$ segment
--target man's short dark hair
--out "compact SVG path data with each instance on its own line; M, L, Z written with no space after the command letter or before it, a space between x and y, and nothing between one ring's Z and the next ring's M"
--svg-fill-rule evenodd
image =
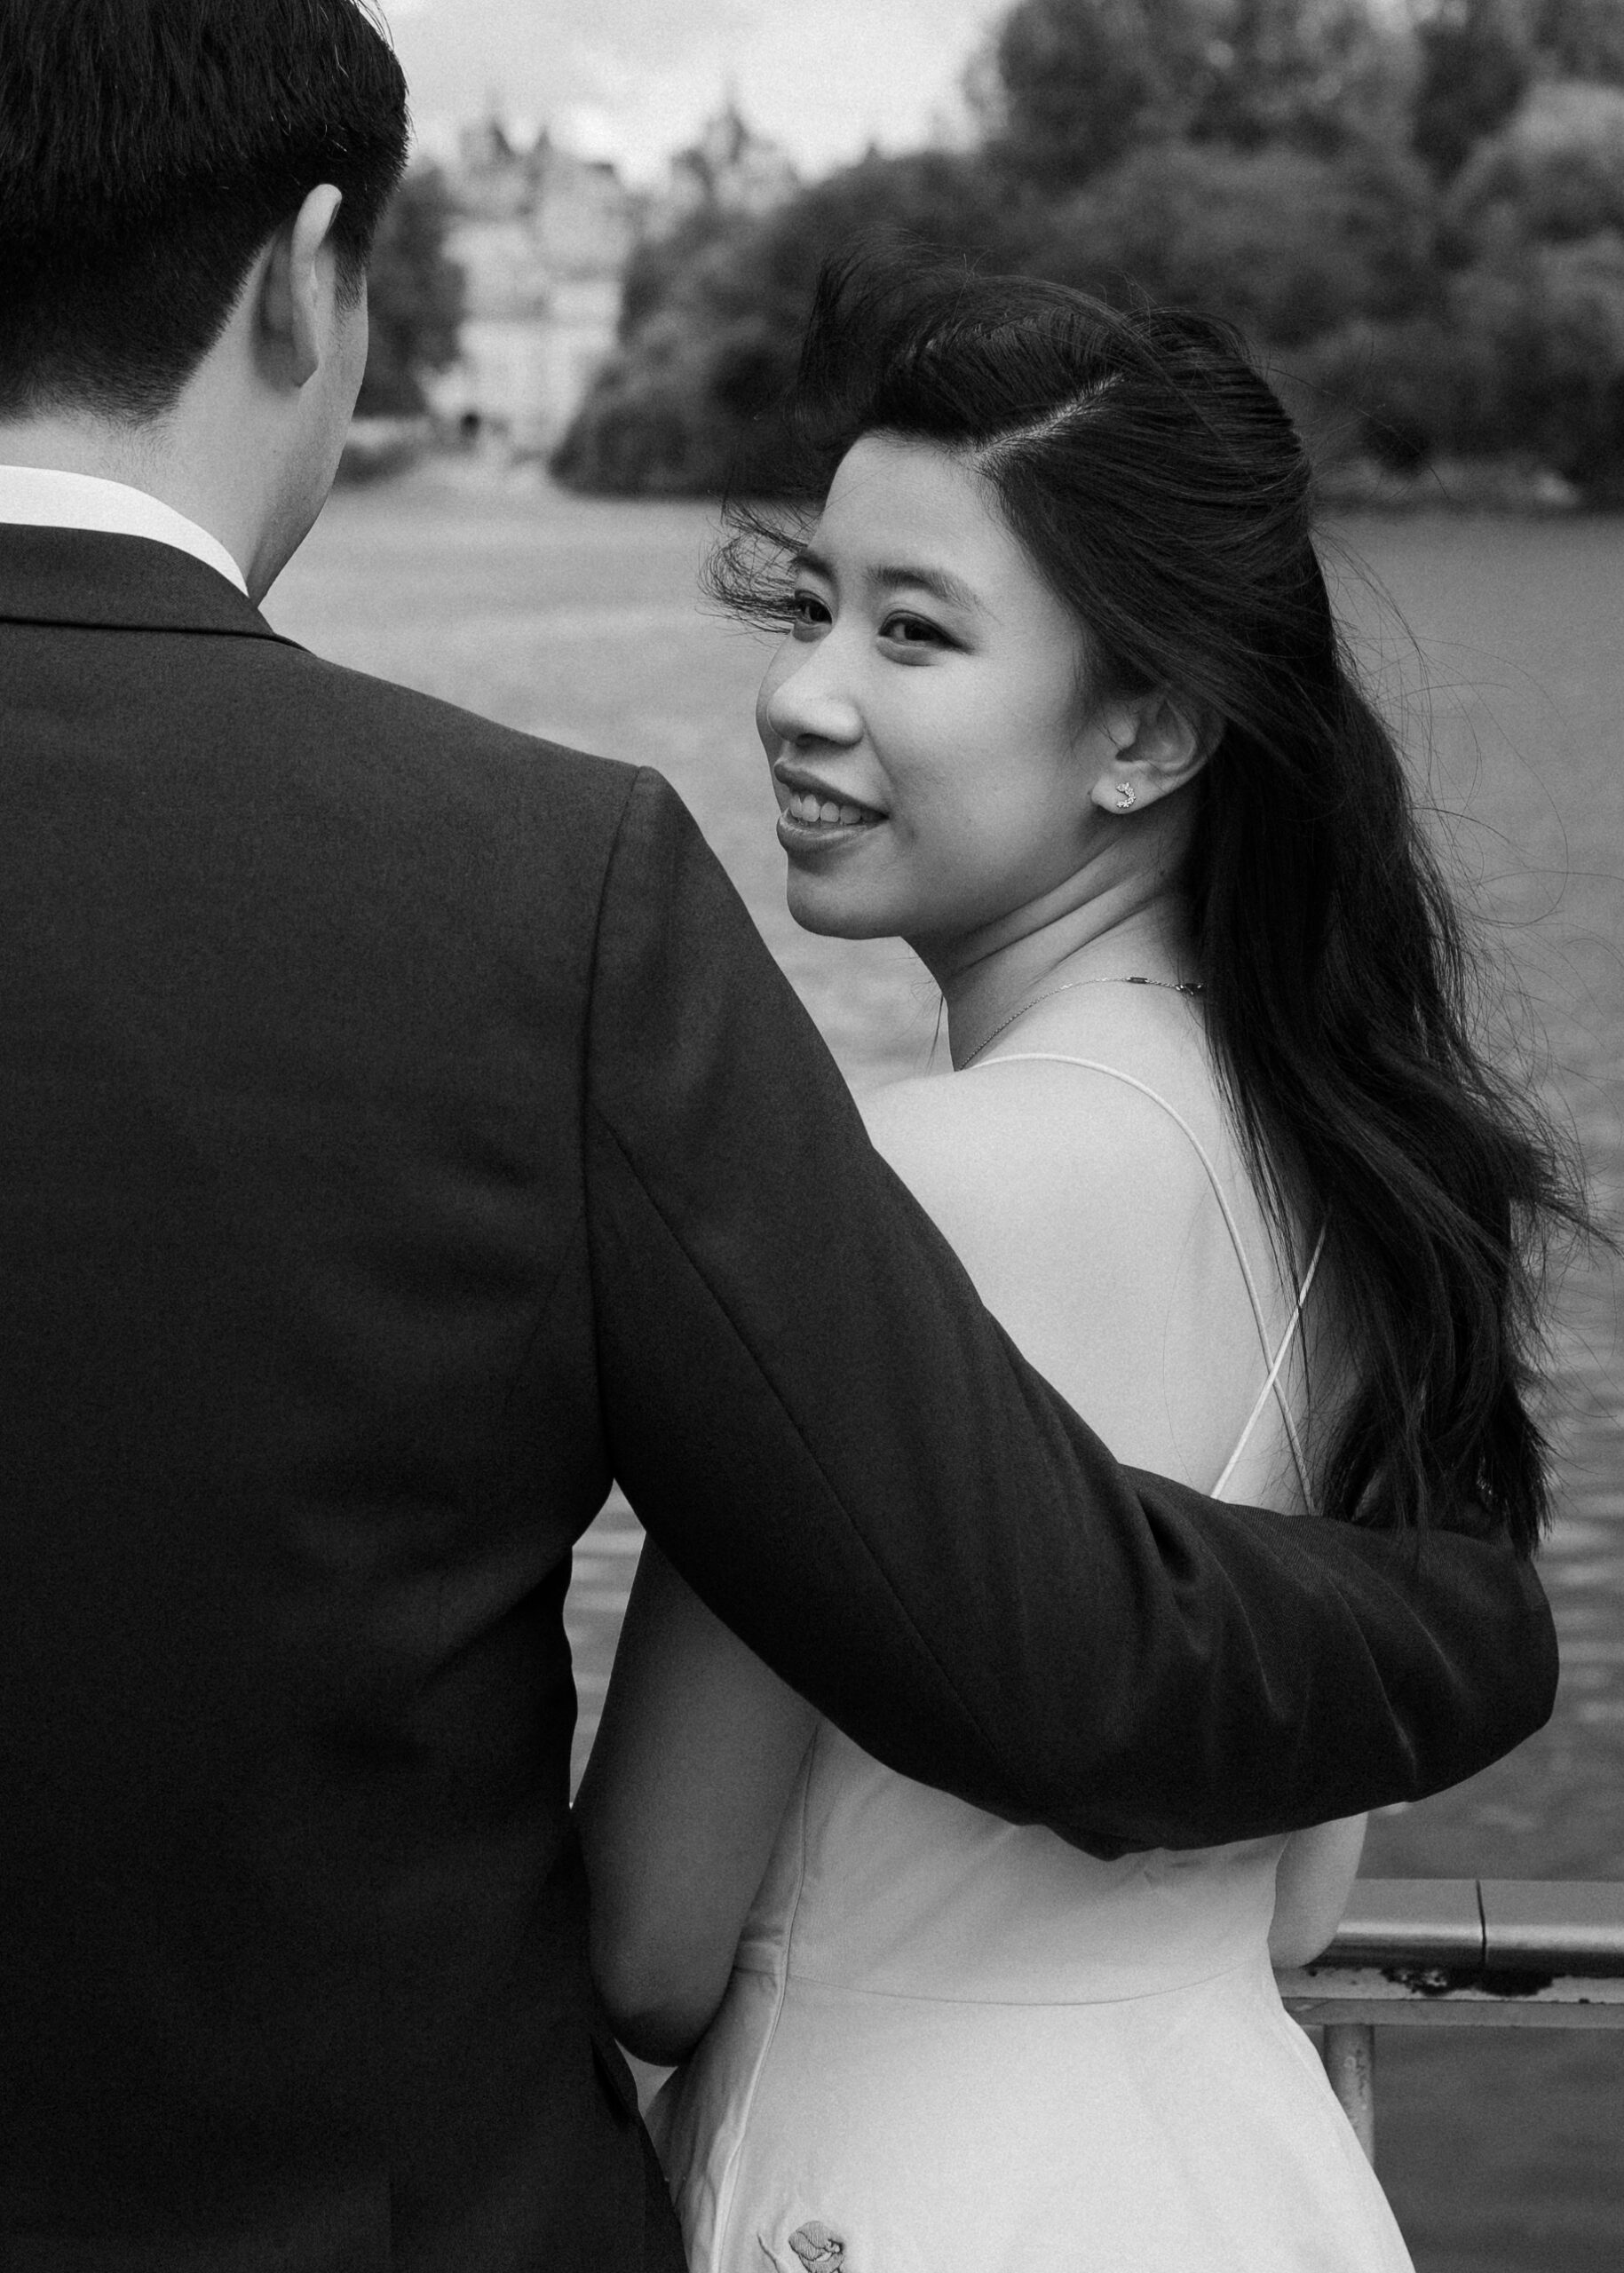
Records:
M0 0L0 416L76 409L135 422L168 409L224 329L256 257L314 187L329 182L344 194L333 235L344 288L358 292L378 221L404 168L408 131L405 82L391 45L360 0Z

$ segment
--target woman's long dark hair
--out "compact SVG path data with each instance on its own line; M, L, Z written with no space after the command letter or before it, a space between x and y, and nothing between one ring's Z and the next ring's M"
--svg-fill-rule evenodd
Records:
M1072 290L1026 278L983 276L889 252L825 271L784 420L782 508L733 502L709 582L728 607L760 621L784 615L787 560L850 445L879 432L948 448L984 477L1007 524L1083 628L1096 694L1169 688L1206 706L1224 723L1200 782L1187 876L1211 1045L1245 1154L1286 1255L1296 1224L1325 1217L1327 1256L1352 1357L1353 1390L1316 1462L1319 1503L1339 1518L1394 1527L1485 1520L1530 1553L1547 1517L1546 1447L1527 1404L1547 1236L1555 1225L1585 1226L1583 1192L1569 1153L1535 1104L1490 1062L1477 1036L1476 968L1454 899L1418 825L1396 741L1366 693L1335 623L1312 535L1311 471L1296 431L1232 329L1201 317L1153 309L1121 313Z

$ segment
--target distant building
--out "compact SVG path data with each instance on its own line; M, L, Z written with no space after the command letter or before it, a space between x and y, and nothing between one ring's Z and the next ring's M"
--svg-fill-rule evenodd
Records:
M435 412L519 452L545 452L561 435L615 344L625 265L640 237L667 234L699 210L755 216L771 210L798 186L795 170L779 146L752 131L730 98L694 145L672 158L666 191L651 198L628 189L611 162L583 159L552 141L545 131L523 147L495 115L461 134L456 155L444 169L456 214L445 249L467 278L458 362L428 384Z
M764 215L786 201L799 186L793 164L780 146L753 131L732 95L693 146L677 154L671 162L669 190L656 210L655 220L665 227L674 226L695 211L710 210L754 217Z
M458 362L431 385L437 412L501 438L514 450L545 450L561 433L614 345L624 266L642 226L642 203L621 181L613 163L579 158L541 133L528 147L515 147L502 123L494 117L463 133L457 160L446 170L457 218L448 235L447 251L465 271L467 297Z

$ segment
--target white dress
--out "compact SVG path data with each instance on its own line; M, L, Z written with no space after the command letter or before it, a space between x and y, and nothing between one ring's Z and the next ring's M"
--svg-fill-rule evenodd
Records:
M1266 1952L1280 1840L1097 1861L1039 1828L1013 1826L888 1770L828 1723L819 1726L745 1930L723 2007L695 2053L657 2099L650 2119L681 2217L693 2273L1411 2273L1402 2237L1309 2041L1281 2008ZM1252 1287L1232 1211L1195 1131L1168 1105L1201 1153ZM1264 1393L1274 1393L1301 1298Z

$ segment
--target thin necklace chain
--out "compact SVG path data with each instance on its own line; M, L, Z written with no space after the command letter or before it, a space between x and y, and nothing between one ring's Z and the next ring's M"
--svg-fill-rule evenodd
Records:
M1168 982L1141 975L1085 978L1046 990L1021 1005L990 1033L966 1058L958 1071L967 1070L1008 1027L1043 1001L1081 986L1119 984L1156 987L1190 997L1199 997L1206 991L1201 982L1184 981Z

